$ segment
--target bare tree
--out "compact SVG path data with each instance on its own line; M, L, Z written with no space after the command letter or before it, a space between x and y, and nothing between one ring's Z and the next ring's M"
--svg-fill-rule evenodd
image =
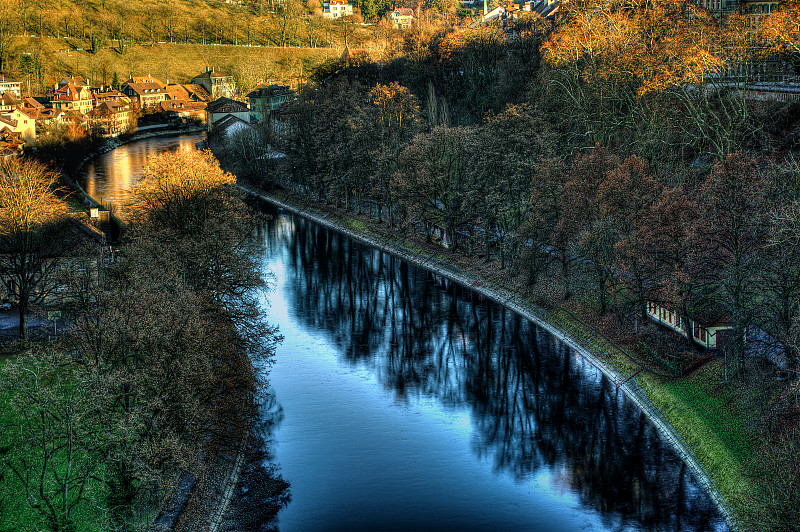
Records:
M31 305L44 301L55 287L55 274L62 252L69 243L64 241L69 238L73 231L65 230L70 223L67 204L54 194L58 176L40 164L29 160L12 159L0 164L0 280L12 296L18 300L20 321L19 336L21 340L28 340L27 320Z

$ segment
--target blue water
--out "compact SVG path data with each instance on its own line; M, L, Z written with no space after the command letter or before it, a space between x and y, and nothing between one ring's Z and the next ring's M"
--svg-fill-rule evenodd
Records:
M633 405L599 371L535 325L451 283L299 219L280 214L268 225L265 269L275 274L274 290L265 297L270 322L279 325L285 338L269 377L275 395L285 414L274 435L274 462L291 486L291 502L277 516L280 531L349 530L723 530L727 528L710 500L662 437Z

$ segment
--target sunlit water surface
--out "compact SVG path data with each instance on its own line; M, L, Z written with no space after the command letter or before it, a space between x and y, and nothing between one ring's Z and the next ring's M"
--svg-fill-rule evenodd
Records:
M148 156L179 149L196 149L195 144L205 138L205 134L154 137L123 145L87 163L80 183L88 195L101 203L114 205L114 213L125 219L125 206L131 189L141 178Z

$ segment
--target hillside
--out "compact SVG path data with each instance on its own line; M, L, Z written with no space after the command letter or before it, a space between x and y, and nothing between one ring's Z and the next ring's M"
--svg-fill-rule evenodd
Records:
M0 71L28 82L32 91L45 91L59 76L81 74L96 83L110 83L114 72L123 80L131 73L150 74L160 78L181 81L187 80L207 66L232 71L240 85L249 86L264 79L304 76L326 59L338 56L345 45L377 54L396 47L402 35L383 24L362 25L358 16L335 20L321 18L320 2L292 0L278 4L260 0L240 3L228 3L198 0L178 0L171 2L153 2L142 0L67 0L45 8L28 1L0 4Z
M237 85L244 91L263 80L303 77L326 60L338 57L342 49L330 48L297 48L255 47L224 45L218 46L187 44L161 44L128 46L124 54L119 54L116 49L106 48L93 53L75 48L82 48L80 39L31 38L17 38L15 42L18 56L24 57L28 54L41 63L42 76L38 82L36 75L29 75L18 68L8 70L12 75L25 82L30 81L30 88L33 92L52 90L52 84L62 76L79 74L87 78L92 85L111 84L115 71L121 81L132 75L143 75L150 74L166 82L187 82L207 67L212 67L229 72L236 77Z

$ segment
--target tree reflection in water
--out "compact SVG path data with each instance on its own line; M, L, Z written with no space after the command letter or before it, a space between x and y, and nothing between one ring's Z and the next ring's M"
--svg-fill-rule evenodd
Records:
M704 530L719 522L719 513L682 463L640 411L614 385L588 363L536 325L458 285L303 220L286 216L272 219L271 248L285 250L288 272L296 276L287 285L295 317L330 337L340 350L340 359L372 369L382 384L404 402L420 396L434 396L443 404L470 408L472 415L472 447L477 457L490 459L496 472L508 473L519 480L530 479L543 470L551 471L556 483L578 494L582 504L598 510L608 528L627 527L662 530Z

